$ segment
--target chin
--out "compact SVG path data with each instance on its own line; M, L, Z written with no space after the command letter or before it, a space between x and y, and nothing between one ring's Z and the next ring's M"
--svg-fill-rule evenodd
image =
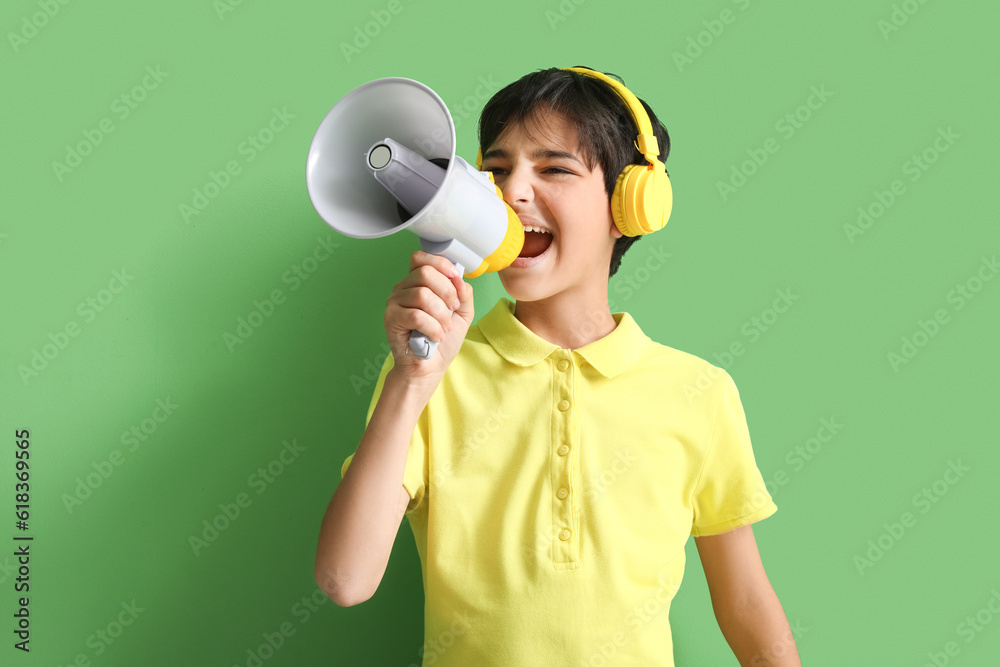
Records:
M553 295L550 283L540 280L535 276L520 276L516 277L502 275L498 272L503 288L512 300L526 302L543 300Z

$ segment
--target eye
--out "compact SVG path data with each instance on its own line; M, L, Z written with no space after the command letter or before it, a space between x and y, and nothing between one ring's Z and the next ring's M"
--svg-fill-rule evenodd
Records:
M543 173L563 174L572 175L573 172L557 167L549 167L543 170ZM484 167L483 171L493 172L494 176L503 175L507 175L507 169L500 167Z

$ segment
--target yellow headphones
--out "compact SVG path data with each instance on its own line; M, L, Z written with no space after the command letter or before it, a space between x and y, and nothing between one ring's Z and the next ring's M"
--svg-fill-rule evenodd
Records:
M614 221L623 235L632 237L654 232L664 227L668 220L672 209L672 188L664 166L657 158L659 154L658 143L648 116L639 100L624 85L599 72L581 67L563 68L563 69L601 80L610 86L626 105L639 131L635 144L637 149L648 161L648 165L628 164L618 176L610 202ZM477 169L482 170L482 150L480 146L476 161Z

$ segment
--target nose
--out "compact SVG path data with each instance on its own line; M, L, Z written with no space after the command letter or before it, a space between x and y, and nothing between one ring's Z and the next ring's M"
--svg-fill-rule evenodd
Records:
M533 196L533 187L530 178L530 170L525 166L513 165L510 170L510 173L503 178L503 182L500 187L506 201L511 204L518 203L525 203L530 202Z

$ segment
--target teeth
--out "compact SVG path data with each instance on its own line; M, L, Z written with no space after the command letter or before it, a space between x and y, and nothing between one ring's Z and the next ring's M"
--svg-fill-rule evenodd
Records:
M524 225L524 231L530 231L542 233L551 234L548 230L538 227L529 225Z

